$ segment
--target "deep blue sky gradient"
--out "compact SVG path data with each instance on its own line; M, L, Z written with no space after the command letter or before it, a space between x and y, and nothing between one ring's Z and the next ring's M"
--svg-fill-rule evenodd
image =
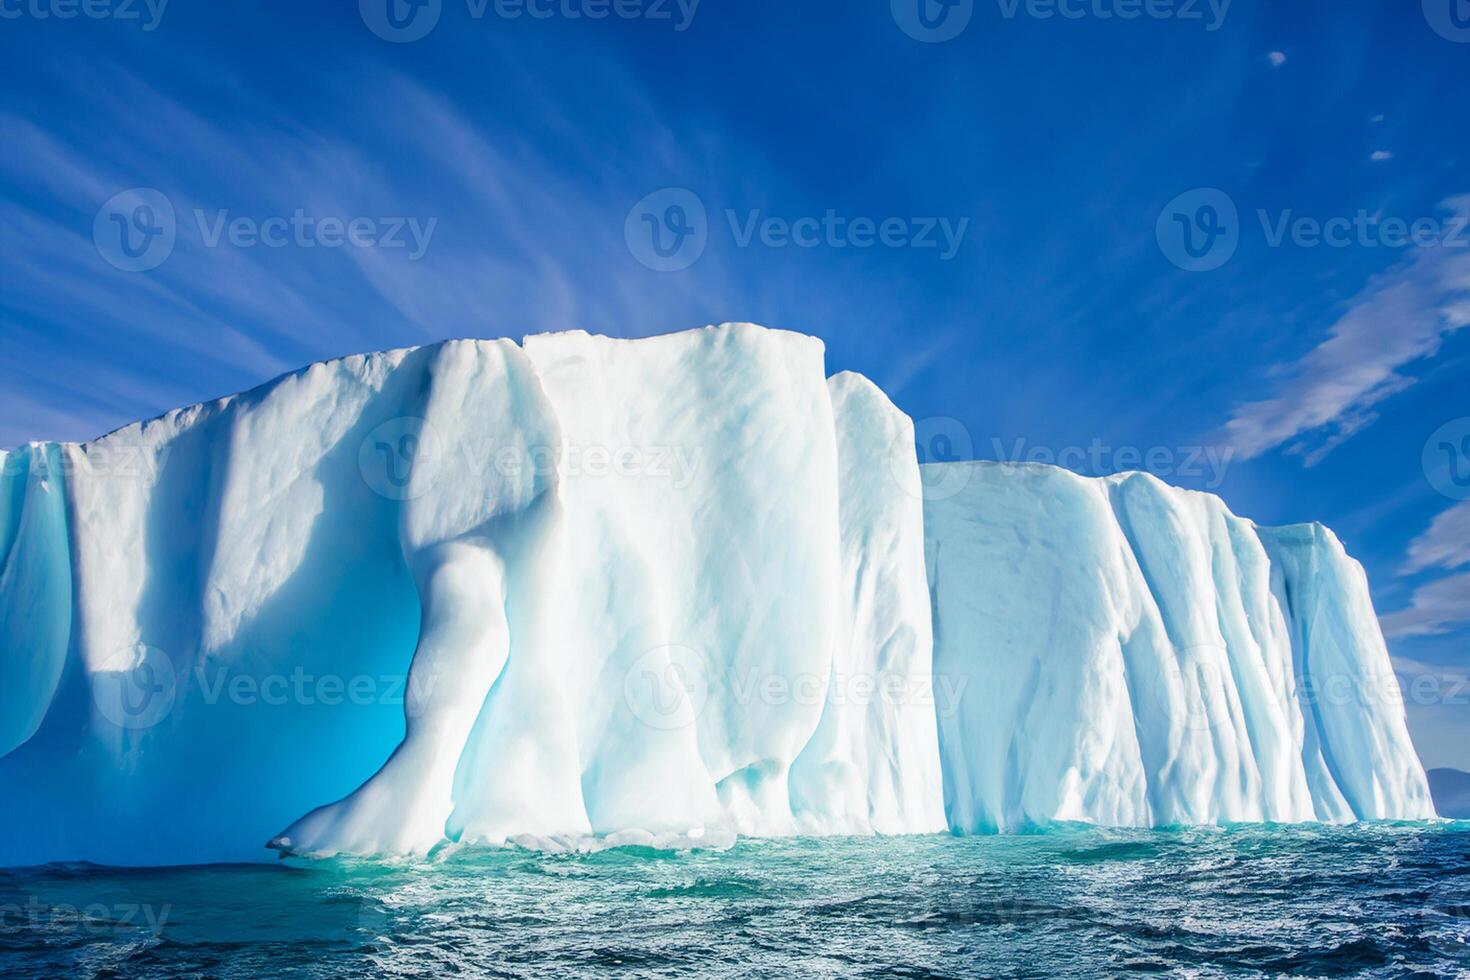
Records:
M1204 20L1102 18L1119 0L1089 0L1081 18L1006 16L1001 0L974 0L969 26L948 43L921 43L901 30L889 1L784 3L701 0L686 30L665 19L470 17L465 0L446 0L435 30L416 43L389 43L368 30L356 2L168 2L155 26L140 0L137 19L39 16L66 0L0 0L0 122L0 444L92 437L130 420L249 387L315 359L463 336L490 337L576 327L630 337L736 319L816 333L828 343L830 367L869 374L929 433L959 434L975 457L1054 456L1068 447L1154 450L1160 477L1221 493L1236 512L1268 524L1321 519L1364 561L1404 676L1449 676L1410 717L1426 762L1470 769L1470 629L1470 512L1422 462L1426 442L1441 425L1470 414L1470 230L1456 247L1271 245L1255 214L1440 220L1469 210L1470 150L1470 46L1436 32L1420 3L1234 0L1216 31ZM421 258L400 249L206 246L193 213L264 220L273 216L408 217L436 223ZM740 246L725 215L967 220L958 252L946 261L936 249ZM93 218L116 192L156 187L176 208L178 242L164 263L144 273L118 270L95 247ZM639 199L668 187L688 188L708 210L708 247L688 269L662 273L642 266L624 238L625 219ZM1215 271L1189 272L1172 263L1155 227L1177 195L1217 187L1238 207L1238 250ZM1233 454L1221 480L1179 469L1204 447ZM1089 472L1138 463L1110 451Z

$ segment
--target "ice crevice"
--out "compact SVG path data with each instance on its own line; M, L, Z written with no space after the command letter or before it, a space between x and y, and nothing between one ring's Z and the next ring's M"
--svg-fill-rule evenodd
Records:
M1217 500L1136 474L1092 480L1052 467L985 463L917 464L912 422L863 376L826 373L821 341L795 333L733 324L631 341L573 332L497 341L456 341L317 364L232 398L169 413L82 445L36 444L0 456L0 866L63 860L150 865L262 859L264 840L292 854L424 855L449 846L516 843L576 849L588 842L728 841L732 835L1000 832L1072 822L1118 825L1426 818L1434 813L1399 703L1380 696L1394 682L1362 572L1325 528L1257 528Z

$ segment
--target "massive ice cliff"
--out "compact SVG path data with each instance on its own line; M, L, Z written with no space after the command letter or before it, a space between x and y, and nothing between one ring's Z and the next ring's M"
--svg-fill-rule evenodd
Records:
M849 373L827 379L819 340L747 324L630 341L570 333L507 341L462 341L318 364L243 395L171 413L83 445L32 444L0 458L0 866L62 860L147 864L260 859L266 840L291 853L424 853L444 843L570 838L991 831L1079 821L1119 825L1414 818L1434 815L1361 570L1322 527L1263 529L1230 514L1219 500L1136 475L1090 481L1057 469L980 463L919 468L910 423L871 382Z
M1012 829L1063 819L1113 825L1161 825L1417 818L1433 816L1426 777L1407 733L1400 692L1370 600L1365 574L1329 530L1317 525L1267 529L1233 515L1216 496L1172 488L1143 473L1089 480L1053 466L947 463L945 492L928 503L926 536L934 601L936 678L964 679L970 688L956 710L940 716L948 818L957 831Z

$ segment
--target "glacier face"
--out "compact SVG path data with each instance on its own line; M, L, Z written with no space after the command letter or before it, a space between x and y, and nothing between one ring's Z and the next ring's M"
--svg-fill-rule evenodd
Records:
M957 831L1009 830L1059 820L1131 826L1433 817L1424 772L1409 738L1398 686L1373 612L1365 576L1330 532L1318 525L1270 529L1236 517L1214 496L1172 488L1143 473L1089 480L1059 468L1027 464L954 463L929 481L945 490L926 505L926 544L934 601L935 675L965 680L970 688L956 711L941 716L947 817Z
M1050 468L951 463L926 495L909 422L870 381L847 373L827 379L819 340L745 324L630 341L567 332L510 341L462 341L318 364L244 395L171 413L83 445L31 445L0 457L0 866L62 860L149 864L259 859L265 839L295 853L424 853L441 843L616 834L829 834L999 830L1071 819L1114 824L1430 817L1433 807L1398 704L1377 685L1395 685L1360 569L1321 528L1268 530L1231 516L1219 501L1134 476L1093 482Z

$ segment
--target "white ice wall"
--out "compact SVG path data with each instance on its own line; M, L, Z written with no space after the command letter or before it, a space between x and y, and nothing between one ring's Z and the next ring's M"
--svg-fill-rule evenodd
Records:
M934 599L937 675L968 686L958 709L940 716L947 813L953 828L969 832L1017 829L1061 820L1139 826L1258 821L1340 821L1433 816L1423 770L1408 736L1403 709L1361 570L1321 526L1266 530L1233 516L1216 497L1168 487L1149 475L1133 474L1094 480L1049 466L967 463L931 473L931 485L944 491L926 504L927 553Z
M846 371L828 382L837 426L841 545L839 633L821 725L798 759L791 783L805 833L888 833L935 831L945 828L933 681L929 598L923 552L923 510L912 424L870 380Z
M0 865L62 860L147 864L259 859L266 839L298 852L423 853L442 843L619 833L891 833L1006 829L1071 819L1113 824L1418 817L1431 809L1398 707L1304 698L1302 676L1393 683L1360 570L1321 529L1264 530L1229 515L1219 501L1136 477L1089 482L1056 469L958 465L937 484L957 492L924 505L910 422L865 378L826 374L819 340L742 324L634 341L567 333L510 341L464 341L318 364L251 392L142 423L86 445L28 446L0 459Z
M43 557L74 571L77 585L48 592L58 614L0 638L0 668L36 688L17 699L35 719L9 722L4 736L17 745L0 767L0 863L71 859L140 863L257 858L266 839L302 852L425 852L441 842L637 831L680 834L715 829L756 834L935 831L944 825L930 688L930 653L919 500L893 479L867 487L862 471L914 463L908 420L867 383L834 382L844 421L836 423L819 340L734 324L634 342L570 333L512 342L460 342L320 364L245 395L131 427L92 444L44 449L70 459L66 489L15 469L3 497L15 584L0 594L0 615L52 580ZM116 695L167 681L159 717L117 718ZM897 700L862 692L892 679ZM26 666L46 661L63 680ZM342 693L365 681L363 698Z

